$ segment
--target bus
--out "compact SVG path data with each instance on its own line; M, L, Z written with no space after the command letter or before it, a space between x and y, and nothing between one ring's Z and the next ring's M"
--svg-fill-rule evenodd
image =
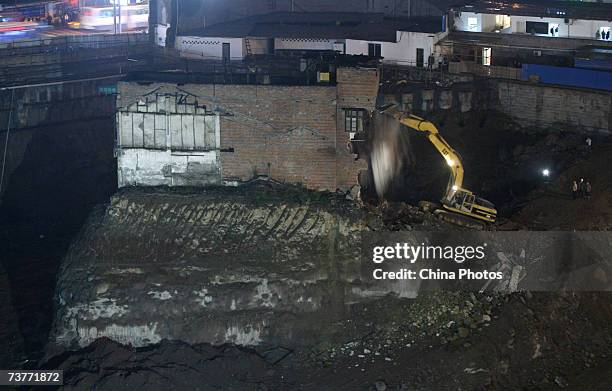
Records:
M82 7L79 20L79 28L85 29L105 31L114 31L115 27L115 23L121 23L121 31L147 30L149 21L149 4L133 4L131 5L124 5L96 7L92 6ZM115 17L115 11L117 16Z

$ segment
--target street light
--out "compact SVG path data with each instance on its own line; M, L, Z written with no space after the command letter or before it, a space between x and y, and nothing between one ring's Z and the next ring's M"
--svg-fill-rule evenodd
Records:
M542 170L542 175L545 177L549 177L550 175L550 170L546 168Z

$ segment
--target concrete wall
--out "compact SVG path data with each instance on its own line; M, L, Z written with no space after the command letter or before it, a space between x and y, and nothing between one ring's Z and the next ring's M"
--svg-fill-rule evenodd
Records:
M561 129L570 129L588 132L610 132L612 128L612 94L607 92L537 84L519 81L486 80L479 83L457 83L450 87L444 88L440 87L424 89L415 87L398 93L384 95L384 102L399 104L404 110L419 113L425 116L430 112L443 111L457 111L463 113L478 110L495 110L506 114L518 124L527 127Z
M509 115L522 124L546 128L557 125L573 127L577 130L610 132L612 120L612 94L605 92L539 85L530 83L512 82L500 82L496 83L498 100L497 109Z
M207 111L205 106L199 103L196 97L179 91L164 91L157 89L141 97L135 102L119 98L120 104L117 109L117 147L118 181L119 187L131 186L190 185L217 184L221 181L219 166L219 117ZM126 84L121 84L121 91L125 90Z
M300 183L310 188L324 190L348 189L358 184L359 171L366 168L366 162L355 160L355 156L348 150L349 135L344 128L344 108L374 109L378 87L378 71L371 69L347 69L339 68L337 77L338 87L300 86L223 85L201 85L189 84L180 86L165 84L139 85L135 83L119 83L120 95L117 107L128 107L149 94L173 94L179 92L195 98L199 105L206 107L207 113L212 112L219 117L219 136L216 153L220 154L218 164L222 180L227 183L250 180L259 176L269 176L276 180L291 183ZM190 177L191 184L197 184L195 179L205 177L204 182L210 178L215 168L211 154L189 154L189 159L179 160L174 149L172 154L155 153L120 155L120 171L140 170L147 179L147 184L168 184L168 179L161 178L169 173L163 166L179 167L183 171L189 169L191 163L201 171ZM138 176L124 176L126 184ZM152 145L144 149L153 150Z
M324 39L303 39L281 38L275 38L274 48L277 50L327 50L331 51L335 50L342 51L344 46L344 40Z
M565 23L565 18L554 18L530 16L509 16L509 27L507 18L501 15L466 12L462 12L460 16L455 18L455 28L459 31L486 32L491 32L498 28L510 27L503 32L512 33L529 33L526 29L526 22L528 21L549 23L549 28L553 25L558 26L559 32L554 36L574 38L590 38L595 39L597 31L603 27L612 28L612 22L603 20L588 20L570 19L569 23ZM476 26L470 24L471 18L475 18L477 22ZM542 36L552 36L549 33Z
M397 31L397 42L384 42L372 41L346 40L346 53L354 55L368 55L368 43L375 43L381 45L381 54L383 58L383 62L395 64L415 65L416 61L416 51L418 47L424 49L424 64L426 65L430 54L436 55L435 44L447 34L445 33L434 34L411 32L407 32Z
M512 32L521 33L529 33L525 28L525 22L529 21L540 22L546 22L550 24L558 25L559 30L558 37L578 37L591 38L595 39L596 31L602 27L612 27L612 22L608 21L584 20L570 19L570 23L566 24L564 18L543 18L535 17L513 16L511 17L512 23Z
M2 149L7 141L3 183L0 189L0 200L15 187L15 183L30 180L31 189L26 187L28 192L34 189L41 172L46 173L60 171L63 178L71 177L74 172L81 170L80 164L86 164L97 159L104 162L108 156L112 163L112 141L107 151L105 141L113 139L112 119L115 112L115 97L106 93L115 86L116 79L82 81L79 82L58 83L0 90L0 137ZM43 159L58 150L60 158L54 157L49 164ZM25 208L30 207L25 200L19 204ZM0 151L0 159L4 160L3 151ZM26 179L19 179L26 171ZM75 183L82 179L74 176ZM91 173L92 178L100 173ZM37 167L34 173L30 167ZM110 172L116 172L113 166ZM63 187L56 183L55 187Z
M170 150L122 149L117 158L118 170L118 187L135 186L200 186L220 183L218 153L214 151L204 152L174 152Z
M454 18L455 24L455 29L459 31L484 32L490 32L495 30L498 25L502 26L504 22L502 15L486 14L470 12L462 12L459 16Z
M176 41L176 47L180 52L182 56L209 59L222 59L222 53L223 44L226 43L230 44L230 59L240 60L244 58L243 38L227 38L205 37L181 36Z

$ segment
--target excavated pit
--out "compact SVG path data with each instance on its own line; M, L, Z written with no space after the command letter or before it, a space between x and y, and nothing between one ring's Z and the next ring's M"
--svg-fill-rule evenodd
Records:
M369 204L362 210L346 198L266 185L233 189L123 190L92 213L65 256L68 245L94 204L104 204L116 188L112 149L112 118L86 127L81 123L52 128L64 135L64 142L51 143L48 134L34 132L23 161L18 163L2 201L1 235L7 245L0 275L3 321L0 337L8 350L3 362L21 366L25 358L39 358L53 316L55 323L43 366L66 369L67 389L91 389L95 387L167 389L178 383L186 388L216 388L229 384L237 389L319 389L332 388L367 389L383 378L391 388L452 389L467 384L471 387L558 387L604 389L609 382L611 296L607 294L548 294L496 296L449 292L421 294L414 300L415 287L389 286L373 292L358 263L358 241L363 232L386 230L436 231L454 229L405 205ZM609 214L583 213L590 201L567 200L568 181L575 176L593 177L595 185L593 201L601 210L607 207L610 180L605 172L591 175L609 157L609 147L597 138L592 154L584 156L583 137L578 132L540 133L518 130L495 113L470 113L461 118L452 113L431 118L465 159L468 187L495 202L517 227L579 229L610 229ZM420 135L411 134L404 167L409 169L390 186L389 199L403 201L436 200L446 186L447 174L439 156ZM548 193L541 193L540 167L549 166L556 175ZM55 288L55 309L50 303ZM559 207L568 213L554 213Z
M159 391L174 386L208 389L231 387L238 389L368 389L380 380L393 389L453 389L467 385L471 388L569 385L587 384L593 390L607 383L611 373L601 370L584 381L576 368L604 368L612 355L609 323L612 298L608 293L473 294L468 292L419 292L419 287L388 282L374 283L363 270L359 242L364 233L389 229L384 217L357 207L343 196L315 193L268 182L257 182L236 188L184 189L123 189L116 194L107 208L99 208L92 214L61 265L56 293L56 319L43 367L65 369L66 389L112 388L123 391L137 386ZM420 215L420 222L412 221L413 229L444 230L430 215Z

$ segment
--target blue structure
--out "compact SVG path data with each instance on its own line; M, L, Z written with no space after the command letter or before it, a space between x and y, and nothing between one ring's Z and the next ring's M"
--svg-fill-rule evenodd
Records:
M532 77L537 76L541 83L562 85L566 86L587 88L612 91L612 72L600 70L552 66L531 64L523 64L522 67L521 79L527 81Z

